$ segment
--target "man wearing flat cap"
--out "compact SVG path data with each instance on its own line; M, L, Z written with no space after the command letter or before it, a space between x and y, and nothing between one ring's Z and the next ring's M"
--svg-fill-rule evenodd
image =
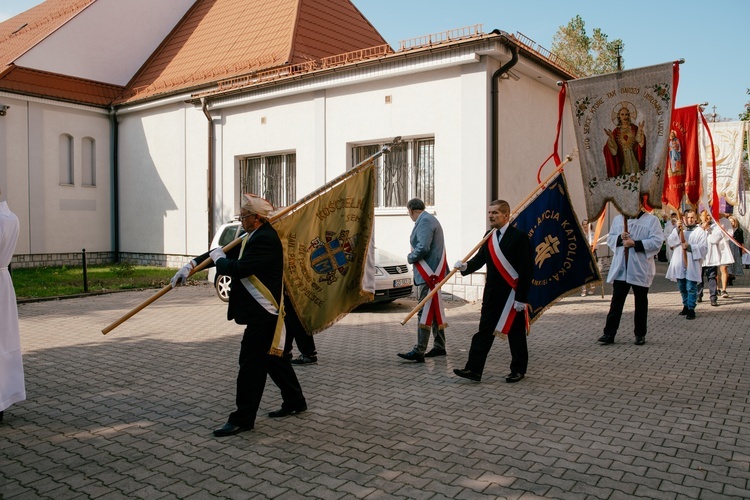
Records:
M283 302L283 251L281 242L276 232L267 219L273 208L267 200L251 194L244 194L239 220L247 233L241 243L225 254L221 248L216 248L196 258L177 272L171 281L173 286L183 284L193 268L205 260L210 258L218 273L233 278L228 305L228 319L245 326L240 352L236 394L237 409L229 415L227 423L212 432L217 437L228 436L253 429L268 374L280 390L283 400L282 409L269 413L269 417L276 418L306 411L307 406L299 383L289 359L283 357L284 337Z

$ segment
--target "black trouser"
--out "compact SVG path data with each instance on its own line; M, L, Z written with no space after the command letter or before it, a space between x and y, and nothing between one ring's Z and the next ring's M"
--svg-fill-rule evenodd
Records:
M284 354L291 354L293 347L293 342L296 341L297 347L303 356L312 357L317 355L315 343L312 335L308 335L300 321L293 306L285 295L285 310L286 314L285 318L286 334L284 350Z
M486 360L495 338L495 330L500 315L494 311L490 315L483 307L480 319L479 331L473 336L468 358L465 369L481 375L486 364ZM526 374L528 361L528 352L526 338L525 314L518 312L511 326L510 331L507 337L512 357L510 367L511 373Z
M247 326L242 340L239 361L239 371L237 380L236 402L237 410L230 414L228 422L234 425L249 427L253 426L264 390L267 374L271 377L272 381L279 387L283 401L282 408L297 409L306 406L306 402L296 375L289 359L268 354L273 341L273 337L277 317L269 315L269 317L254 321L251 326Z
M620 322L625 301L631 287L632 287L635 300L634 323L634 333L636 337L642 336L646 336L647 330L648 304L648 293L649 287L644 287L630 284L625 281L615 280L613 283L613 293L609 311L604 329L604 334L613 337L616 335Z

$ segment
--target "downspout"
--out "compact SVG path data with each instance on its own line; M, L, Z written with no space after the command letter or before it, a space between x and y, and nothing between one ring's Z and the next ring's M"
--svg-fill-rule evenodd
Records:
M512 58L509 62L502 66L492 75L491 92L491 106L492 110L491 133L492 150L490 179L491 187L491 200L498 199L499 160L498 127L499 114L498 103L498 83L500 77L514 66L518 61L518 49L516 45L511 43L509 46L512 54ZM495 29L491 33L501 35L507 39L507 34L501 30Z
M119 154L119 126L117 118L117 112L114 106L110 106L109 112L111 136L111 154L110 160L112 168L111 172L112 178L111 186L112 206L112 245L114 256L114 262L120 263L120 232L119 209L119 164L118 160Z
M213 119L208 109L208 100L205 98L201 98L202 110L208 121L208 149L208 180L207 184L208 188L207 194L208 216L208 226L207 247L210 248L214 233L213 211L214 185L214 128Z

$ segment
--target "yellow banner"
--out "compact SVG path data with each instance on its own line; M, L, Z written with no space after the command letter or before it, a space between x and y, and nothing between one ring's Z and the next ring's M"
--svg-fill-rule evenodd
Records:
M284 278L287 292L307 333L314 334L330 326L357 306L372 299L374 291L373 281L374 267L371 248L374 218L375 170L372 162L337 185L309 201L294 211L273 223L284 247Z

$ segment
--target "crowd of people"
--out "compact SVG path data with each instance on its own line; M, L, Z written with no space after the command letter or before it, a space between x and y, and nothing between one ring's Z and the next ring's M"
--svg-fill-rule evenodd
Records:
M274 208L267 200L251 194L244 194L239 219L246 233L241 243L226 253L219 247L193 259L173 276L171 286L183 285L195 267L205 262L233 280L226 317L244 327L236 386L236 410L230 413L225 424L213 431L216 438L253 430L268 375L281 391L282 407L268 414L273 419L307 411L307 403L292 365L316 364L318 355L312 336L308 335L284 289L282 242L268 219ZM607 280L612 286L612 298L599 344L614 344L626 298L631 289L635 298L634 343L640 346L646 343L648 315L648 292L656 273L655 260L669 260L666 278L677 282L683 307L679 314L689 320L696 319L695 307L703 300L705 283L711 307L730 297L727 287L750 266L750 255L740 249L745 237L736 217L725 214L716 222L707 211L687 210L680 221L676 214L662 220L642 209L636 217L616 216L611 223L607 243L613 254ZM505 379L509 384L521 381L526 375L529 357L526 339L528 332L528 296L532 281L533 253L528 235L512 226L510 205L504 200L493 200L488 207L489 228L472 259L456 262L452 268L464 277L486 267L486 278L478 329L472 338L464 368L453 370L458 377L477 382L481 381L487 358L496 336L506 337L511 353L510 370ZM428 212L423 201L415 198L407 203L407 212L414 223L407 260L413 265L418 299L427 299L419 312L416 345L398 357L410 362L423 363L427 357L447 356L445 331L447 323L440 293L434 289L448 273L443 230L436 217ZM5 409L25 398L23 372L15 298L8 268L18 235L19 223L4 201L0 205L0 291L0 422ZM584 233L593 245L592 227L584 220ZM295 341L301 354L296 358L291 355ZM583 296L594 291L585 287L580 291ZM427 349L432 336L433 346Z

